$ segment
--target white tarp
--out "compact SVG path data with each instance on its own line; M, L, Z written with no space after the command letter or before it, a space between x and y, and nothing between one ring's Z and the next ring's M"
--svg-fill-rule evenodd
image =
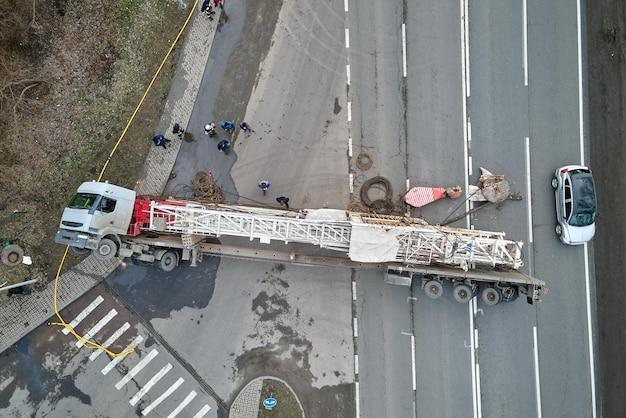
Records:
M399 246L398 236L411 230L411 228L403 227L393 227L377 225L353 223L351 233L350 246L348 254L351 261L372 263L383 262L391 262L396 261L396 256Z
M333 221L347 221L347 216L346 211L338 209L316 209L312 210L307 210L306 220Z

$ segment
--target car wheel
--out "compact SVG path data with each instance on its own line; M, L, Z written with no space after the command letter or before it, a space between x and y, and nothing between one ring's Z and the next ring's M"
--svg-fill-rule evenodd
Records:
M557 235L557 236L561 237L563 232L562 227L560 224L557 224L555 227L555 232Z
M551 184L552 188L556 190L558 187L558 179L555 177L553 177L551 181Z

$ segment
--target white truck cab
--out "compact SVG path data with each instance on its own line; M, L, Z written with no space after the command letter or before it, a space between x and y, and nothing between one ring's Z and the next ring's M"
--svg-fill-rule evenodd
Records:
M93 253L100 258L106 259L115 256L115 251L119 246L120 240L119 236L127 234L133 210L136 194L133 190L126 189L109 183L92 181L82 183L78 189L76 194L64 210L55 240L56 243L68 245L72 248L98 250ZM111 244L116 244L116 248L110 248ZM106 242L105 248L99 249Z

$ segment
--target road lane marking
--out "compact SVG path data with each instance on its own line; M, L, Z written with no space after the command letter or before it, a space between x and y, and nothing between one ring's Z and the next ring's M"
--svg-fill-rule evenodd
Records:
M347 28L345 28L345 48L348 49L349 49L350 46L349 41L349 29Z
M211 408L209 405L204 405L199 412L195 414L193 418L201 418L212 409Z
M469 187L468 162L468 126L467 103L467 84L466 57L465 19L465 11L464 0L459 0L460 7L461 43L461 50L462 92L462 103L463 125L463 142L464 164L464 182L465 190L467 191ZM465 204L466 213L469 211L469 199L466 199ZM466 217L466 226L469 226L470 220L469 213Z
M477 416L477 400L476 379L475 356L474 328L474 318L473 305L475 301L476 297L473 297L468 306L469 311L470 329L470 354L471 366L472 388L473 412L474 418L478 417Z
M534 360L535 385L536 398L537 406L537 417L542 418L541 393L540 385L539 362L538 350L537 327L533 326Z
M169 414L167 418L175 418L191 401L195 398L197 394L196 392L192 390L182 402Z
M467 120L467 139L468 149L471 150L472 136L472 129L471 116L468 115Z
M466 49L465 53L466 83L466 96L468 99L471 95L471 86L470 77L471 73L470 68L470 52L469 29L469 21L468 0L462 0L464 5L463 19L464 27L464 48Z
M103 375L107 374L118 364L127 356L118 356L111 360L101 371ZM143 341L143 336L139 335L122 351L128 351L132 350Z
M348 4L348 0L344 0L344 11L347 13L349 11Z
M117 315L117 311L114 309L112 309L85 334L82 339L76 341L75 346L79 348L81 347L104 327L108 323Z
M359 418L360 416L360 392L359 381L355 382L355 392L356 418Z
M404 22L402 25L402 48L403 68L403 75L406 79L407 75L407 58L406 37L406 25Z
M352 300L355 301L356 301L356 281L353 281L352 284Z
M354 177L353 173L349 173L349 185L350 193L353 193L354 191Z
M130 399L129 403L134 407L142 397L162 378L174 367L169 363L160 370Z
M527 0L523 0L523 61L524 81L524 85L528 87L528 61L527 38Z
M588 344L590 369L592 404L592 418L596 418L596 396L595 373L595 368L593 344L593 336L591 312L590 303L591 305L590 296L590 278L589 267L588 244L584 243L584 248L585 283L587 312Z
M173 384L162 394L158 397L146 408L142 411L142 415L145 416L148 414L168 397L184 382L184 378L178 378L178 380Z
M470 176L473 174L473 158L474 157L470 156L468 158L468 172Z
M347 64L346 66L347 84L350 85L351 83L350 65L351 64Z
M355 354L354 357L354 370L355 375L358 375L359 373L359 365L358 354Z
M347 104L347 110L348 118L348 122L351 122L352 120L352 116L351 101L348 101Z
M116 331L101 345L103 348L107 348L118 338L127 330L130 328L130 323L126 322ZM94 360L104 351L100 349L96 349L98 350L93 351L89 358L90 362Z
M477 418L482 418L482 406L480 398L480 394L478 394L479 400L478 398L477 409ZM476 377L477 387L480 388L480 368L479 363L476 363L475 368L476 366Z
M474 328L474 337L475 349L477 349L479 348L478 337L478 329L476 328Z
M74 328L88 315L102 302L104 301L103 297L99 294L86 308L81 311L75 319L70 322L69 327ZM70 331L66 327L61 331L66 335L68 335Z
M532 200L531 190L530 151L529 137L525 137L526 174L526 184L527 200L526 198L527 207L528 227L529 243L533 243L532 213L532 205L531 198Z
M352 139L350 136L348 139L348 149L349 157L351 158L353 155L353 148Z
M358 337L358 322L357 317L354 317L353 320L353 335L355 338Z
M147 356L140 360L138 364L133 367L122 379L115 384L115 389L119 390L127 384L136 375L153 359L158 355L158 350L153 349Z
M417 390L416 389L416 374L415 353L415 339L414 335L411 335L411 350L412 370L412 381L413 391Z

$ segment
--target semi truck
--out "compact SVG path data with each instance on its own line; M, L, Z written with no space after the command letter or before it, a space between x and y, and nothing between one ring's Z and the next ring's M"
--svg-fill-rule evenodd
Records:
M445 289L450 289L455 300L465 304L477 295L488 305L512 301L522 294L532 304L548 291L544 282L522 273L522 242L506 239L503 233L431 225L418 218L352 212L338 209L316 209L286 210L263 207L205 203L173 198L137 195L135 191L104 182L83 182L63 212L55 242L69 246L75 252L90 252L98 259L120 258L143 264L154 263L167 273L184 261L195 267L204 255L221 256L307 265L319 265L382 270L387 283L406 285L419 285L428 297L435 299L441 297Z

